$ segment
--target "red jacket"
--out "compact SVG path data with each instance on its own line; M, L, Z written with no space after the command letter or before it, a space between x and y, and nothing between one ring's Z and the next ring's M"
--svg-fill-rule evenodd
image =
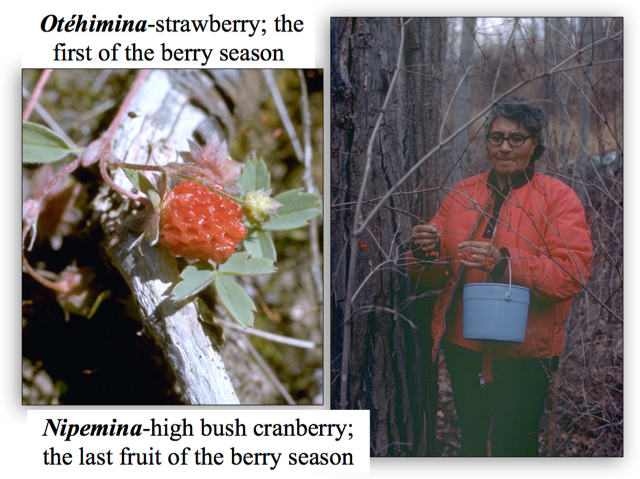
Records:
M491 359L526 357L549 358L560 355L563 343L563 324L569 313L573 296L579 292L588 280L593 255L591 238L583 207L572 189L557 179L527 169L528 175L520 175L520 184L515 184L506 196L493 231L488 240L497 248L507 248L510 256L512 283L532 290L524 343L479 342L478 350L483 351L483 372L485 380L491 380ZM495 174L484 173L458 183L444 201L430 224L435 224L441 233L438 260L431 262L417 261L410 253L409 272L413 277L431 289L443 289L435 303L431 328L434 345L432 353L434 360L447 327L462 316L462 284L474 282L509 283L509 269L505 267L503 275L496 278L477 269L462 268L458 254L458 243L472 239L477 240L485 233L493 210L495 196L489 182L495 184Z

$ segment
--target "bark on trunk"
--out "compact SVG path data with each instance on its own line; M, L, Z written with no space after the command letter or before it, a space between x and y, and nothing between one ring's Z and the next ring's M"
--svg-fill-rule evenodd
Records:
M357 285L362 287L352 306L352 328L348 390L348 409L371 409L371 452L377 456L431 455L435 453L435 403L437 396L434 365L430 358L429 320L430 309L414 312L414 294L404 266L412 227L435 212L437 200L435 192L427 190L438 184L438 159L435 155L380 211L360 239L362 244L357 261ZM391 82L398 56L401 18L333 18L331 27L332 50L332 141L331 164L332 195L331 277L332 359L332 407L338 406L344 316L349 258L347 247L353 223L353 204L361 187L368 142ZM403 66L375 143L372 171L365 193L367 202L372 205L410 168L436 144L440 121L441 83L440 45L441 39L441 19L412 19L406 26ZM364 206L363 214L368 214L372 206Z

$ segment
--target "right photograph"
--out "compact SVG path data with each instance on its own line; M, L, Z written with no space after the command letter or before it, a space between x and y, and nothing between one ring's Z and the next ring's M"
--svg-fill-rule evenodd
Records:
M623 457L623 19L598 17L563 18L391 18L331 18L331 409L368 409L371 415L371 456L504 457Z

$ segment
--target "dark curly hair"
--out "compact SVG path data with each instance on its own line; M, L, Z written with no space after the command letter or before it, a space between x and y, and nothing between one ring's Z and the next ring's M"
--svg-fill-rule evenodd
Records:
M518 95L509 95L504 98L495 104L486 123L486 133L488 134L491 130L494 120L499 117L504 117L517 123L522 127L526 128L528 132L538 138L538 143L531 157L531 162L533 162L542 155L545 150L544 141L548 124L548 119L545 111L526 98Z

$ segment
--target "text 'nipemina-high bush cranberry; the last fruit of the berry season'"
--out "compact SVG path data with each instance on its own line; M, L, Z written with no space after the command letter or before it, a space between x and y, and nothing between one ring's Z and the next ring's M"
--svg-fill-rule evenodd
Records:
M219 264L233 255L236 247L246 236L247 229L242 222L243 214L242 209L234 202L192 181L182 181L169 192L165 202L160 221L160 243L171 248L173 254L194 260L211 261Z

